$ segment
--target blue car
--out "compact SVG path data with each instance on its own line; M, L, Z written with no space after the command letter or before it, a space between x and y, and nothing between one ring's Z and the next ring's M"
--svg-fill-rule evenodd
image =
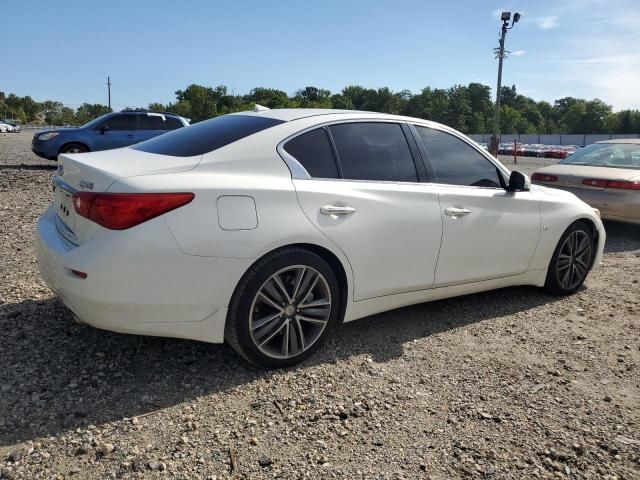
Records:
M38 156L51 160L57 160L58 155L62 153L78 153L113 149L127 146L141 142L169 131L188 126L188 120L175 114L140 111L125 111L105 114L77 128L65 128L35 133L32 142L32 151Z

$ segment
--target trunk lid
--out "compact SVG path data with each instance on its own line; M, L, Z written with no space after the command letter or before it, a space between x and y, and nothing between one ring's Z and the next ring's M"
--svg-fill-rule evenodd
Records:
M87 219L76 214L72 201L72 194L76 191L106 192L115 181L122 178L145 175L182 172L195 168L200 161L201 155L190 157L175 157L148 153L128 148L78 154L61 154L58 159L58 169L54 178L54 204L57 214L56 222L60 233L73 243L79 245L88 240L93 232L103 228Z
M584 179L607 180L630 180L639 175L638 170L618 168L611 168L579 165L563 164L556 164L536 171L536 173L547 175L552 175L557 177L557 181L553 182L540 181L540 183L552 186L597 190L604 190L605 188L601 186L586 185L582 183Z

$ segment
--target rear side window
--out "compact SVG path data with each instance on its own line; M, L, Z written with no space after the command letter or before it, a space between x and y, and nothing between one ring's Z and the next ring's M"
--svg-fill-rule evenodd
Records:
M343 173L343 178L348 179L382 181L395 181L418 182L416 168L407 141L400 125L392 123L349 123L329 126L334 141Z
M184 126L180 120L174 117L166 116L165 119L165 128L168 130L174 130L180 128Z
M436 175L438 183L456 185L501 188L497 167L467 143L452 135L441 131L424 127L416 126L418 132L427 151L428 156Z
M165 129L163 120L162 116L156 115L148 115L144 114L139 116L140 122L140 127L138 127L142 130L163 130Z
M123 114L119 115L115 115L107 119L101 126L102 127L108 126L108 129L112 131L135 130L136 128L136 115L132 114Z
M320 178L339 178L339 174L328 136L325 130L320 128L303 134L291 140L284 145L284 150L296 159L307 171L311 177Z
M165 155L185 157L205 154L225 146L253 134L284 122L283 121L266 117L231 114L203 121L187 127L178 129L137 144L129 148L146 152Z

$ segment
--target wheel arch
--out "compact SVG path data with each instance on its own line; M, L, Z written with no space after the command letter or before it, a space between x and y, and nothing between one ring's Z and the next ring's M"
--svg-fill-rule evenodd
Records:
M268 251L255 260L247 269L247 272L256 264L266 257L284 249L291 248L301 248L317 255L327 262L335 274L338 281L340 293L340 319L343 320L349 298L349 294L351 283L349 275L351 271L349 264L345 266L343 261L336 254L326 247L317 244L304 242L292 243L279 246ZM244 274L234 289L233 295L234 295L244 276Z
M76 144L81 145L86 148L89 153L91 149L87 143L83 141L68 141L64 143L63 143L58 150L58 155L60 155L65 147L72 144Z

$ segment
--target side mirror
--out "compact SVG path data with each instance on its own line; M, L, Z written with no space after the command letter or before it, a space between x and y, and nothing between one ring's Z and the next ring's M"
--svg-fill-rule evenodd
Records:
M104 125L100 127L100 134L104 135L105 133L109 131L109 127L108 125Z
M530 180L528 176L520 172L516 171L512 171L510 175L509 182L506 190L512 192L525 191L529 191L531 184Z

